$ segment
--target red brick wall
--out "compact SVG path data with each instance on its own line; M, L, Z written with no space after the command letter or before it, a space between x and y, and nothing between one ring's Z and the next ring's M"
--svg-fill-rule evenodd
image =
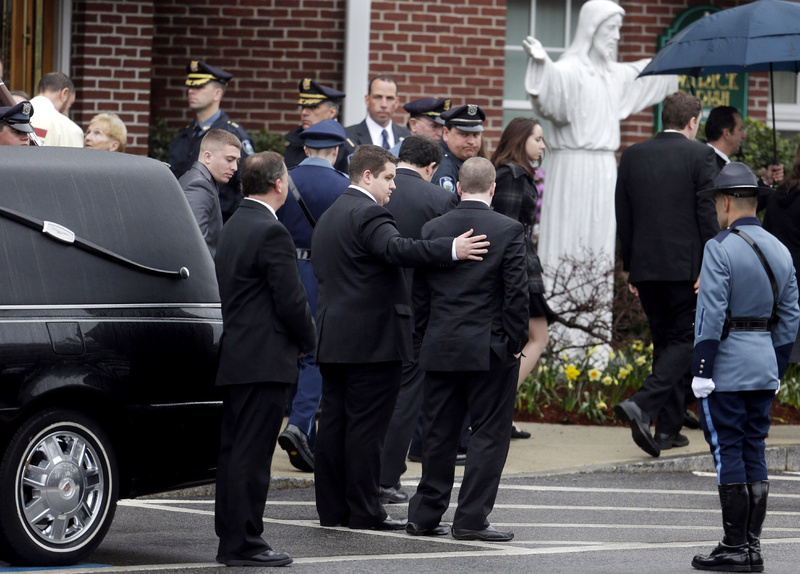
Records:
M337 89L342 89L344 58L344 0L239 0L233 3L222 3L216 0L160 0L155 2L152 110L153 117L165 118L173 127L183 126L193 118L186 104L185 67L190 59L199 59L234 74L223 98L222 108L231 118L252 133L267 127L271 132L284 133L298 126L297 83L306 75Z
M506 10L504 0L430 0L423 2L412 0L372 1L372 28L370 42L370 76L387 73L395 77L400 87L401 104L425 96L453 98L453 106L469 103L478 104L486 114L485 146L487 151L493 150L502 130L502 112ZM395 116L395 122L405 123L407 114Z
M153 39L153 0L102 1L86 0L74 0L73 5L72 67L70 74L76 86L77 97L70 113L71 118L85 130L95 113L117 113L125 123L128 131L128 152L138 154L147 154L148 125L150 120L151 58Z
M677 16L689 7L700 5L709 5L725 9L748 3L746 0L621 0L620 5L626 10L619 48L619 61L631 61L651 57L655 54L658 35L663 34ZM620 151L630 145L646 139L652 136L654 117L653 108L649 108L622 121L622 144ZM748 115L761 121L765 121L768 98L768 74L751 74L748 89Z

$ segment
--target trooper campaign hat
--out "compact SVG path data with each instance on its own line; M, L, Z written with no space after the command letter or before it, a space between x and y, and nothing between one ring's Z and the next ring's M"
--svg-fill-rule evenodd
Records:
M0 124L7 125L21 132L28 133L33 133L34 129L30 123L30 118L34 112L33 105L28 101L24 101L12 106L4 107L0 107Z
M719 174L714 180L714 188L703 190L697 193L705 195L712 195L716 193L720 193L740 198L761 196L766 195L773 191L772 187L760 186L756 177L750 169L744 164L740 162L731 162L724 166Z
M325 101L331 101L334 105L338 105L340 98L344 98L346 94L342 92L326 86L321 85L314 80L309 78L303 78L298 85L299 97L298 104L302 107L314 107Z
M346 140L346 134L344 129L339 122L333 119L326 119L315 124L300 133L299 137L304 140L304 145L313 149L320 149L336 147L343 144Z
M484 132L483 122L485 121L485 113L480 107L474 104L469 104L453 108L441 114L441 119L445 121L445 126L449 129L454 127L466 132Z
M422 116L427 117L439 125L444 125L444 120L440 118L442 113L451 109L451 100L438 98L426 97L406 103L403 107L405 111L409 113L412 118Z
M187 77L185 83L186 87L193 87L198 88L203 86L212 81L218 82L224 85L234 77L233 74L229 73L198 60L193 60L188 63L186 67L187 73Z

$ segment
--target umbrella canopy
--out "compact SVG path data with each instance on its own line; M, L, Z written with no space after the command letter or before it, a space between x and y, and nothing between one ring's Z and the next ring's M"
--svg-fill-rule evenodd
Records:
M777 0L759 0L752 3L718 12L696 21L672 38L655 56L639 76L673 74L683 74L695 76L733 72L745 73L769 71L800 71L800 3Z

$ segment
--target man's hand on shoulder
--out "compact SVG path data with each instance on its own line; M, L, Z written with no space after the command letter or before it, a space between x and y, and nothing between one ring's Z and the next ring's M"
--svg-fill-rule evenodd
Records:
M483 259L480 255L487 253L490 242L485 241L487 235L479 235L473 236L473 229L470 229L469 231L455 238L456 255L459 260L469 259L479 261Z

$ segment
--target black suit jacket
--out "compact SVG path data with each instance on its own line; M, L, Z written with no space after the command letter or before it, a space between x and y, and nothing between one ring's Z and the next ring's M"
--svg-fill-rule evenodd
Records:
M345 144L344 154L347 158L352 154L358 145L373 143L366 123L366 118L358 124L352 125L345 128L345 132L348 139ZM408 129L398 124L392 123L391 127L396 143L411 135Z
M223 324L219 367L216 382L217 386L261 382L293 383L298 376L297 353L314 349L316 334L307 299L306 291L300 281L295 247L288 231L264 205L246 199L223 228L217 248L216 269L222 306Z
M425 180L413 169L398 167L395 182L396 188L392 193L391 198L385 207L395 218L397 229L404 238L420 239L422 226L433 218L440 216L458 206L457 195L447 191L440 187ZM407 281L410 289L413 278L413 268L406 268L406 275Z
M623 152L619 166L615 197L617 231L621 244L624 270L629 271L629 282L634 283L645 281L694 281L699 275L704 244L719 232L713 197L698 197L697 191L712 187L717 171L716 154L712 148L675 132L662 132L650 140L633 145Z
M385 208L357 189L349 187L320 218L312 236L312 260L314 271L319 281L319 294L317 308L318 347L316 354L318 363L368 363L392 361L411 361L412 310L402 267L452 264L452 236L429 242L403 238L398 231L393 217Z
M528 338L529 298L527 284L526 251L522 224L493 210L481 201L462 201L457 208L425 224L421 232L424 239L434 239L459 233L472 228L476 234L486 234L491 244L482 261L463 261L451 269L435 268L418 269L415 274L414 293L416 324L419 332L424 333L420 356L420 366L423 370L440 371L489 371L492 352L504 361L521 351Z

